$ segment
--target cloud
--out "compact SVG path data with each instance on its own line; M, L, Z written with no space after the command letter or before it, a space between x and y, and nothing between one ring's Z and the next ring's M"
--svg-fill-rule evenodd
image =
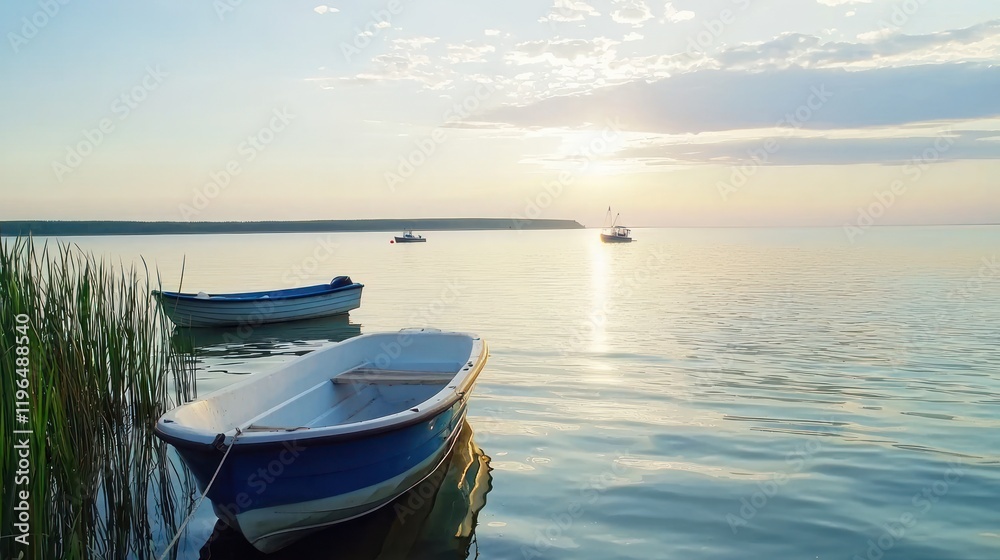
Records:
M688 10L678 10L673 6L672 2L667 2L665 6L665 11L664 22L668 22L677 23L693 19L697 15L693 12Z
M429 89L440 89L449 85L455 80L456 72L448 66L440 64L440 59L428 56L426 47L439 41L439 37L414 36L416 37L394 39L388 42L388 52L373 56L366 71L351 76L323 77L310 79L320 82L324 88L332 88L338 85L363 85L383 82L404 81L414 81L422 84ZM471 45L450 45L446 48L448 60L455 63L474 60L477 48ZM494 48L490 47L484 53Z
M841 69L808 69L796 68L764 72L706 70L684 74L650 83L643 81L599 89L586 95L559 96L523 106L496 109L482 119L526 127L576 127L584 123L618 119L627 130L667 134L682 134L772 127L791 116L805 129L819 130L879 126L892 126L939 120L961 120L1000 115L1000 67L972 64L948 64L851 72ZM826 101L818 100L816 92L825 92Z
M393 39L390 43L390 49L394 51L408 51L421 49L425 46L436 43L439 39L439 37L416 36L414 37Z
M519 87L507 91L518 93L508 99L519 104L527 104L549 96L581 93L636 81L653 81L685 73L712 69L752 72L769 72L792 68L861 70L971 61L993 64L1000 56L1000 21L992 21L967 28L922 35L882 34L865 38L864 42L839 42L812 35L787 33L766 41L740 44L709 53L702 52L697 44L689 42L685 53L619 57L616 51L617 41L606 40L563 39L522 43L506 55L505 61L518 66L538 65L559 69L536 79L529 88Z
M497 51L495 47L491 45L480 44L470 41L463 44L449 44L446 49L447 51L446 59L452 64L476 62L484 62L487 54Z
M530 41L517 44L515 48L506 54L506 60L519 65L544 62L553 65L586 65L591 64L601 59L614 55L612 47L619 42L603 37L599 37L592 40L578 39L565 39Z
M319 14L336 13L340 11L340 10L334 7L323 5L319 5L314 8L314 11Z
M780 106L799 104L787 95L799 91L802 85L792 79L797 76L827 77L845 86L897 92L902 102L887 101L869 104L890 117L909 107L907 99L928 95L922 102L930 106L981 108L983 91L1000 91L996 84L981 84L975 81L992 75L992 66L1000 56L1000 19L961 29L919 35L887 34L866 37L864 42L831 41L815 35L787 33L766 41L739 44L706 54L690 43L686 53L620 56L617 49L623 41L637 40L643 35L633 30L619 41L607 38L534 40L518 43L502 55L498 73L473 79L493 83L510 111L497 120L528 126L574 126L582 114L603 110L596 98L628 115L646 105L664 102L656 96L666 93L668 106L686 107L688 102L669 85L685 83L707 100L721 101L706 112L684 109L697 120L677 125L679 130L690 130L701 122L706 128L760 126L761 122L744 123L739 108L745 106L767 119L777 118L759 101L769 96ZM353 77L337 78L343 82L365 83L377 80L413 80L435 90L453 82L474 80L456 65L484 61L498 51L492 46L475 42L439 47L431 58L435 64L422 64L425 47L437 41L434 37L389 40L391 58L374 58L374 68ZM750 86L746 96L718 100L719 91L740 91ZM637 125L665 125L655 118L636 120ZM968 90L948 89L948 84L968 82ZM866 83L850 83L852 73L864 77ZM859 113L877 123L880 117L870 111ZM626 104L609 94L613 91L625 96ZM515 79L514 75L531 75L530 79ZM529 112L541 110L537 121ZM876 88L876 76L885 78ZM639 97L628 100L629 92ZM558 97L548 105L544 100ZM948 100L963 99L960 104Z
M538 22L570 22L581 21L590 16L598 16L601 14L595 10L593 6L582 0L554 0L554 4L547 15L539 18Z
M653 18L652 12L644 0L613 0L616 7L611 14L612 20L618 23L631 25L635 27L640 27L648 20Z
M494 29L488 29L484 30L484 35L489 36L496 36L500 34L500 30Z
M787 136L783 130L773 130L770 136L752 139L725 140L714 143L688 143L680 142L660 143L647 141L642 145L633 144L615 154L616 158L645 166L708 164L736 165L753 161L755 156L759 163L771 165L853 165L862 164L895 165L914 162L929 163L942 161L995 159L1000 157L1000 145L978 142L981 132L957 131L918 134L902 138L840 138ZM773 141L767 145L778 148L768 153L762 148L768 140ZM925 157L928 149L939 148Z
M717 68L760 70L800 66L813 68L830 67L866 68L968 61L994 62L1000 55L1000 19L962 29L945 31L921 35L902 35L888 29L870 34L862 34L860 43L842 42L824 42L817 36L794 33L787 33L768 41L745 44L729 48L711 56L705 55Z

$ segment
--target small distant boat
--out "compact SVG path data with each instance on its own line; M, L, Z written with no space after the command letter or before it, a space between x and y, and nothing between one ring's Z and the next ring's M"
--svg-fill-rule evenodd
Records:
M410 230L404 230L404 231L402 236L395 236L394 239L396 243L406 243L425 242L428 240L421 235L416 235Z
M629 243L633 241L630 229L623 226L617 225L618 218L621 214L617 214L609 227L604 227L601 232L600 236L602 241L606 243ZM609 207L605 220L606 225L611 216L611 207Z
M281 290L241 293L209 294L202 292L197 294L153 291L153 296L173 323L180 327L216 327L238 325L256 325L322 317L345 313L360 307L363 284L353 282L348 276L338 276L328 284Z
M156 435L176 448L213 505L216 515L229 526L240 531L257 550L270 553L324 527L356 518L383 507L418 484L444 462L461 432L473 387L488 358L488 345L476 335L421 329L405 329L396 333L369 334L329 345L291 361L271 373L257 375L206 397L183 405L164 414L155 425Z

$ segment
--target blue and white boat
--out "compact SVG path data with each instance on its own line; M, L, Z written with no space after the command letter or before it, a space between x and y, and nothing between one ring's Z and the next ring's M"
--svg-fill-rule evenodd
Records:
M326 526L358 517L384 506L426 478L446 457L463 426L468 399L489 355L486 343L475 335L419 329L405 329L396 333L369 334L329 345L294 360L274 372L259 375L169 411L159 419L154 432L177 449L211 502L218 517L243 534L256 549L270 553Z
M174 324L181 327L215 327L239 325L256 325L322 317L346 313L359 307L364 284L353 282L348 276L338 276L328 284L288 289L241 293L209 294L202 292L196 294L186 293L153 291L152 294Z

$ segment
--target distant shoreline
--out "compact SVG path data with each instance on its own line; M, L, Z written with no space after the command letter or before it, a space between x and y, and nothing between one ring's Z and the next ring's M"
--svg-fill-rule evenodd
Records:
M484 218L424 218L420 219L376 219L354 220L211 222L123 221L50 221L42 220L0 221L0 237L25 236L97 236L120 235L222 234L283 233L372 232L390 232L411 229L423 231L478 230L531 230L584 229L583 225L573 220Z

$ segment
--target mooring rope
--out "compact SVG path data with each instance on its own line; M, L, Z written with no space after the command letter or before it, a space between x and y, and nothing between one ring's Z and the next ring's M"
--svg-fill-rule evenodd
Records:
M167 546L158 560L164 560L172 548L177 544L187 525L194 515L209 492L230 453L235 445L237 439L242 433L240 429L236 427L236 432L231 443L226 450L216 470L201 496L195 504L193 508L183 522L174 537Z

